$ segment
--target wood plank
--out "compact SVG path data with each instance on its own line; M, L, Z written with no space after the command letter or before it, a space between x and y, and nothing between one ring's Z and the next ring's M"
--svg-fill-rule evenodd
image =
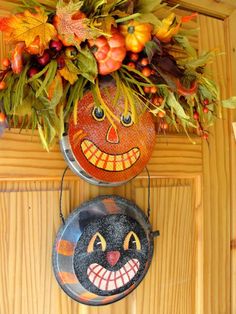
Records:
M230 145L231 167L231 178L230 182L231 194L231 313L236 313L236 141L233 132L232 123L236 121L236 112L232 110L230 113L229 129L230 133ZM236 10L225 22L227 40L228 62L228 75L229 91L229 95L236 95L236 39L235 35L236 23Z
M60 224L58 213L59 186L61 182L49 181L36 181L0 182L0 210L3 227L0 231L0 261L9 268L0 270L0 313L9 314L77 314L116 314L123 313L136 314L140 313L159 314L169 314L170 305L178 310L174 314L195 314L195 310L188 311L191 306L200 305L196 296L198 263L203 264L203 259L197 259L199 244L201 249L202 230L196 220L201 200L201 196L196 193L195 179L151 179L151 208L151 221L154 229L161 229L161 237L155 240L155 252L151 269L141 285L130 295L118 303L104 307L88 307L78 304L70 299L58 286L52 274L51 263L51 249L55 234ZM105 189L91 186L83 181L77 180L65 180L65 191L63 195L63 208L65 216L82 202L98 195L115 193L133 200L145 211L147 203L147 179L136 179L123 187ZM152 304L148 302L149 298L155 299ZM14 189L15 192L6 192ZM18 296L13 298L13 293Z
M66 165L58 145L49 153L43 149L36 134L32 136L31 131L19 133L16 129L11 131L6 131L4 135L0 138L0 180L40 180L45 179L60 178ZM201 162L201 139L197 137L193 138L196 144L192 144L186 136L178 135L173 135L165 136L161 135L157 137L157 141L153 155L149 163L148 167L153 176L171 175L174 176L178 174L189 176L201 173L202 169ZM146 175L144 171L140 176ZM73 177L73 175L70 171L70 176Z
M225 1L217 0L167 0L168 3L172 5L176 5L176 4L180 5L180 7L205 14L209 16L216 17L221 19L225 19L227 17L231 15L236 8L236 4L234 0L223 0Z
M0 262L1 266L0 273L0 312L6 314L19 314L62 313L60 303L66 305L67 299L61 292L53 276L51 262L51 253L55 235L57 228L60 224L60 219L58 213L59 191L40 191L36 192L28 191L24 192L8 192L0 193L0 199L1 217L2 225L0 229ZM65 191L63 201L63 207L67 212L69 209L69 193ZM67 313L63 309L63 313Z
M215 124L211 129L211 133L209 139L209 144L203 142L203 183L204 189L203 193L204 205L203 217L204 225L204 258L205 262L204 273L204 313L212 313L217 314L226 313L230 313L230 227L230 166L229 143L230 136L229 127L229 110L223 110L222 115L222 119L218 119ZM199 16L200 28L200 51L204 51L217 48L221 51L225 51L225 45L224 22L222 21L203 16ZM227 57L224 55L218 57L210 68L211 72L218 81L221 91L223 99L227 97L228 86L227 63Z
M179 185L167 186L163 185L156 187L154 182L152 182L151 195L152 195L151 206L152 210L150 219L154 230L160 230L160 237L155 240L155 245L153 261L150 269L145 279L136 290L137 314L147 313L154 314L167 314L171 313L180 314L196 314L196 298L197 248L196 213L193 203L194 193L191 185ZM135 189L136 201L141 208L145 208L147 203L148 189L142 186Z

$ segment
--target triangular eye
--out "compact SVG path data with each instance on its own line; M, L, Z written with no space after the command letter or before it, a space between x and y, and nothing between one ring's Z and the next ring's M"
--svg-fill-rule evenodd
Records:
M137 245L134 235L132 234L129 241L128 248L131 249L137 249Z
M88 246L87 251L89 253L96 251L105 251L106 249L106 241L102 235L98 232L91 238L91 239Z
M128 249L135 250L141 250L141 244L139 239L136 233L132 231L130 231L127 235L125 239L124 244L123 246L125 250L130 250Z

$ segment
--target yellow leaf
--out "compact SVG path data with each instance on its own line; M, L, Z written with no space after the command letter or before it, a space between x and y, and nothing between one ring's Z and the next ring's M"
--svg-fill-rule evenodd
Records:
M47 23L48 17L42 8L37 8L36 13L32 13L27 10L23 13L14 15L8 18L4 18L5 29L4 29L7 34L10 41L18 42L21 41L25 42L26 48L33 44L36 38L39 37L39 46L42 52L48 45L51 39L56 36L57 33L55 27L51 24Z
M66 63L64 68L60 70L59 71L60 75L66 80L70 82L71 86L72 85L77 81L79 72L78 70L76 71L75 67L70 60L66 60Z

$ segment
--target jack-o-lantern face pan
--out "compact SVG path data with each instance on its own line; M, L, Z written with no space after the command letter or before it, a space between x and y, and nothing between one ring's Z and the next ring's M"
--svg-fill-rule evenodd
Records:
M153 253L153 239L150 225L146 217L140 209L133 203L127 200L117 196L102 196L84 204L77 209L67 220L66 225L62 227L57 236L54 247L53 260L54 271L59 284L68 295L79 302L90 305L103 305L115 302L121 299L135 289L144 277L150 265Z
M106 105L114 114L119 120L114 120L113 126L102 108L95 105L94 98L92 92L88 92L78 104L77 123L75 124L72 116L69 122L68 139L73 157L79 165L80 168L89 176L100 182L120 184L130 180L142 171L150 159L155 143L155 129L151 114L147 112L140 114L138 122L134 123L130 112L125 112L124 97L119 96L117 103L113 104L116 93L116 88L114 84L108 84L101 88L101 95Z

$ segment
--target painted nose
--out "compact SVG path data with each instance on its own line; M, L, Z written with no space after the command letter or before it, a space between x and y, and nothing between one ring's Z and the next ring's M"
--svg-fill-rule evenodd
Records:
M111 252L107 252L106 257L106 258L108 262L111 266L115 266L117 263L120 257L120 252L118 251L109 251Z
M108 130L107 134L107 138L106 136L108 142L111 143L115 144L119 143L119 140L118 131L111 125Z

